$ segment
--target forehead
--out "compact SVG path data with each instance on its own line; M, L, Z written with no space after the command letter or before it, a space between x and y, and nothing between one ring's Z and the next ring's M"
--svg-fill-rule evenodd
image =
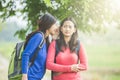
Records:
M69 21L66 21L62 24L65 25L69 25L74 26L74 23L73 22L68 20Z

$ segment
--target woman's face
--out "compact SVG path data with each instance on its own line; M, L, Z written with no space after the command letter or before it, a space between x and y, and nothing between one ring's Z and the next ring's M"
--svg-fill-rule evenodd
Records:
M48 31L49 31L50 35L54 37L54 36L58 36L59 32L59 27L56 23L54 24L50 27Z
M65 37L71 37L72 35L76 30L76 29L73 22L71 21L65 21L62 26L61 29L61 31Z

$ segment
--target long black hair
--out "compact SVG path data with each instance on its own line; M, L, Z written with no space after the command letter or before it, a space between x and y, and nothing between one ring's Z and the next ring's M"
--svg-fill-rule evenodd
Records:
M74 33L73 34L68 44L69 44L70 51L73 52L74 52L77 47L78 43L78 38L77 40L78 36L78 35L76 23L74 19L70 17L65 18L61 23L60 28L59 40L58 38L57 43L59 46L58 47L60 51L64 51L62 49L63 45L65 48L68 47L66 43L65 42L63 33L61 32L61 28L63 25L65 21L69 21L73 22L75 29L76 27L76 32Z
M46 29L47 31L50 27L51 28L52 25L56 23L56 21L57 21L55 17L48 13L47 13L42 16L41 17L37 22L38 22L38 29L37 30L32 32L29 34L28 35L26 38L25 47L28 41L31 37L33 35L39 31L43 32L44 35L46 33ZM46 41L46 43L49 44L49 41L47 36Z

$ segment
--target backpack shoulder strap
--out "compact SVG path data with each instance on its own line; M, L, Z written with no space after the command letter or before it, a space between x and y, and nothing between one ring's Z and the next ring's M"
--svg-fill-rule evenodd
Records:
M76 51L78 58L79 59L79 55L80 47L80 40L78 40L78 44L76 50ZM78 59L78 63L79 61Z
M55 49L56 49L55 52L55 58L57 56L59 51L58 44L58 40L56 40Z
M33 56L30 61L29 67L33 65L34 61L38 54L39 50L43 47L44 41L44 36L42 32L38 32L41 33L43 38L42 39L39 46L37 47Z
M58 40L54 40L56 41L55 46L55 52L54 63L56 63L56 56L57 56L59 51L58 44ZM53 73L55 72L51 71L51 80L53 80Z
M78 56L79 54L80 44L80 40L78 40L78 44L76 50Z
M24 45L25 42L24 41L22 42L17 43L14 51L16 51L15 60L20 59L21 59L21 55L20 57L21 53L22 49L23 51L22 47L23 49Z

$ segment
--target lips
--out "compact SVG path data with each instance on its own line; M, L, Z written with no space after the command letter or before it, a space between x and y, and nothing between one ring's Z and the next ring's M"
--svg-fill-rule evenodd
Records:
M65 34L70 34L70 32L65 32Z

